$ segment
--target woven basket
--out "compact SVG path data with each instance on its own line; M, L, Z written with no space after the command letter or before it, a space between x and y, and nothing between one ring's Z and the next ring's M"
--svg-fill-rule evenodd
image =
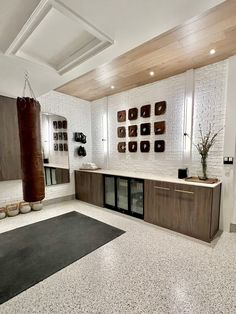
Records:
M0 220L5 218L6 216L6 208L5 207L1 207L0 210Z
M29 203L27 202L23 202L25 201L21 202L20 201L19 208L20 212L23 214L27 213L31 211L31 207Z
M11 204L6 206L6 212L9 217L13 217L19 214L19 204L17 203L15 204Z
M38 211L42 209L43 207L43 203L40 201L36 202L34 202L30 203L31 209L35 211Z

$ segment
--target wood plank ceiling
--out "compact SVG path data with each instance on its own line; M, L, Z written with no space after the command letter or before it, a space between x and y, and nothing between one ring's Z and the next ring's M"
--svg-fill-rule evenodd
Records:
M99 67L81 76L58 88L57 91L83 99L91 101L136 87L166 78L184 72L189 69L196 68L223 60L235 54L236 54L236 0L228 0L201 15L196 17L177 27L147 42L124 54L110 62ZM211 49L215 49L216 53L213 55L208 54ZM151 77L149 71L154 71L155 75ZM110 89L113 84L114 89Z

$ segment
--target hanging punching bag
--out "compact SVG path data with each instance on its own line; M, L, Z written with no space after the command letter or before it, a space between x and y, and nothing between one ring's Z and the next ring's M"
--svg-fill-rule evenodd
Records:
M21 155L22 178L23 190L24 201L29 202L34 202L43 200L45 196L44 174L43 169L43 163L41 147L40 116L40 104L36 99L27 97L19 98L18 96L17 101L17 108L18 116L19 132Z

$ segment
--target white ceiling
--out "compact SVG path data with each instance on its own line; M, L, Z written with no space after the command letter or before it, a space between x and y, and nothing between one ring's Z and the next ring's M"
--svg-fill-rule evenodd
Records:
M223 0L119 0L60 0L68 7L81 17L94 26L99 31L115 41L113 45L75 67L74 69L61 75L56 70L57 66L73 54L74 50L78 50L78 41L81 46L95 38L73 21L52 11L52 19L46 24L46 20L40 23L23 44L16 54L6 56L3 53L14 40L40 1L36 0L0 0L0 94L12 96L18 96L22 94L24 73L27 69L30 74L32 85L37 95L41 95L95 68L101 64L105 63L148 40L172 28L222 2ZM30 55L32 61L21 58ZM54 24L50 25L53 20Z

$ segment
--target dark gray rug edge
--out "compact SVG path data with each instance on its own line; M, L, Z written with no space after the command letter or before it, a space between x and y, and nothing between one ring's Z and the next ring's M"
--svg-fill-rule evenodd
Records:
M52 217L37 221L33 223L28 224L12 229L5 231L1 233L0 232L0 236L12 231L17 230L23 229L24 228L30 226L46 221L50 221L52 219L69 214L73 213L77 213L85 217L91 218L92 219L107 226L112 227L123 232L121 235L125 233L126 231L114 226L99 220L90 216L88 216L79 212L75 210L73 211L68 212L58 215ZM11 219L16 217L9 217ZM28 214L24 214L22 215L26 215ZM33 213L32 211L31 213Z
M85 253L68 264L59 268L58 269L47 276L25 288L20 289L16 292L11 294L11 296L6 298L2 298L3 300L0 299L0 306L5 303L9 301L13 298L25 291L26 291L36 285L64 269L65 268L75 263L82 258L86 256L100 248L124 234L127 232L123 230L103 222L99 220L89 216L83 214L75 210L73 211L68 212L38 221L34 223L25 225L17 228L6 231L7 232L0 233L0 236L11 232L26 228L33 225L42 223L46 221L49 221L61 216L65 216L73 213L81 215L85 217L93 220L99 223L107 226L110 228L114 229L114 231L119 231L119 234L116 235L109 240L99 245L94 249L89 252Z

